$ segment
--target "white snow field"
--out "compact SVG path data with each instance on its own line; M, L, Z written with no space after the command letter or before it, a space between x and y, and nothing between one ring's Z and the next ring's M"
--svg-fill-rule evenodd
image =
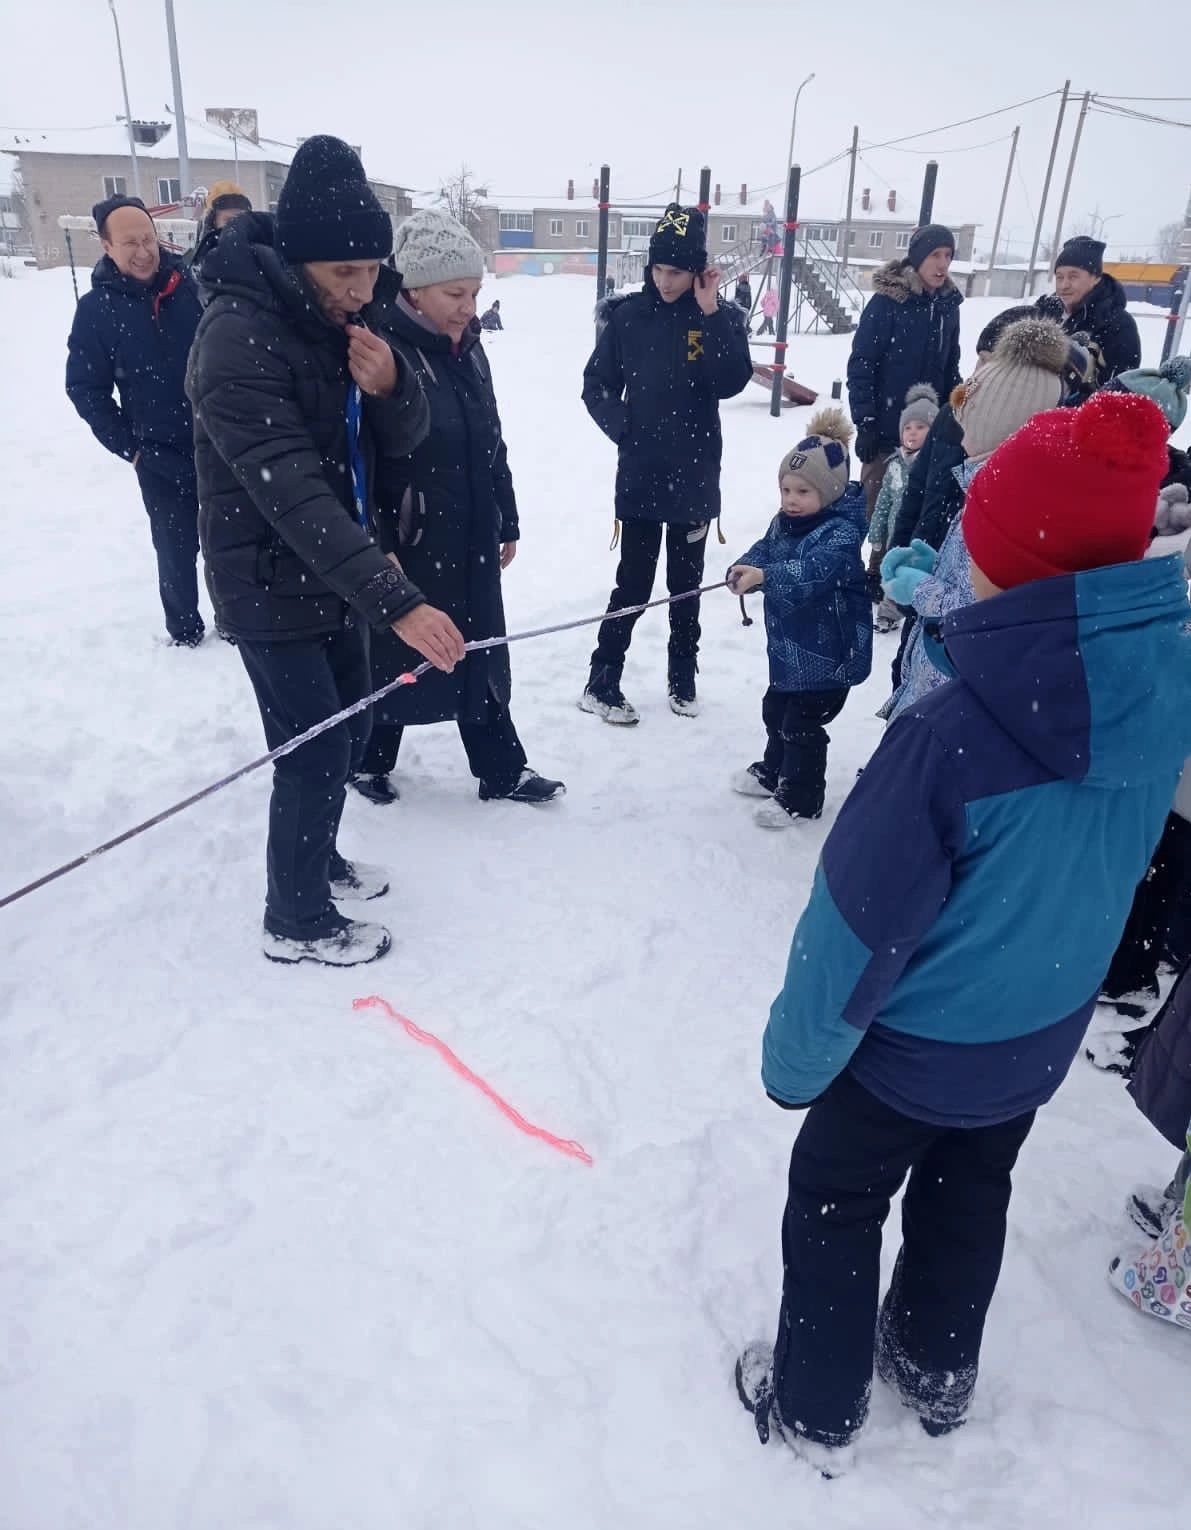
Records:
M758 1081L760 1035L828 823L876 742L894 638L879 638L876 673L834 727L825 821L778 836L756 829L726 778L758 755L765 638L725 592L706 599L698 721L676 719L665 705L665 615L642 618L625 675L642 726L619 732L577 711L592 631L516 646L514 714L534 767L567 780L568 798L548 810L479 802L452 727L409 736L395 808L348 800L343 848L392 869L394 892L376 910L396 935L387 960L353 972L271 967L260 954L267 771L0 913L0 1530L703 1530L750 1523L846 1530L1032 1526L1114 1530L1184 1502L1188 1336L1139 1316L1107 1287L1106 1260L1131 1234L1121 1206L1132 1184L1166 1177L1174 1158L1114 1080L1080 1061L1025 1147L971 1423L933 1442L879 1384L854 1474L828 1484L776 1443L762 1451L731 1383L738 1348L775 1330L787 1151L799 1121L769 1104ZM236 652L213 640L194 652L163 647L148 527L131 472L97 446L64 397L62 373L73 299L66 271L0 280L0 454L5 480L0 588L0 893L17 886L263 751L259 718ZM500 282L507 331L488 342L521 506L525 540L505 583L512 630L600 611L610 587L614 450L585 415L578 392L591 337L591 282L561 277ZM743 551L776 510L775 468L809 411L769 418L767 394L755 386L725 407L725 547L711 549L709 573ZM373 992L441 1038L530 1119L591 1152L591 1168L528 1138L388 1018L351 1002ZM825 393L843 371L849 340L796 339L793 372ZM965 364L981 326L1005 301L965 304ZM1156 358L1163 325L1143 320L1147 353Z

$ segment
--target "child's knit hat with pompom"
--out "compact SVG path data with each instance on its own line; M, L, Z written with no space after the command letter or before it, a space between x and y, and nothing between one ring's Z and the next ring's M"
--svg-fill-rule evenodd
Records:
M1167 421L1159 408L1146 397L1101 391L1079 409L1059 409L1038 414L999 447L972 481L963 513L963 536L973 563L1002 591L1030 581L1141 559L1150 543L1159 486L1167 470Z
M807 437L783 457L779 470L779 481L790 474L806 478L819 495L823 509L832 505L844 495L849 481L849 446L853 433L849 420L841 409L828 408L821 411L810 420Z

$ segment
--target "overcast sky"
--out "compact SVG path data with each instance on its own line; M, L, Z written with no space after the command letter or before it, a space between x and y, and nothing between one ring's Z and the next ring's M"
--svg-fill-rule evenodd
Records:
M175 0L187 115L200 118L206 106L256 106L263 134L286 140L327 130L361 144L371 172L425 190L464 161L496 191L556 197L572 175L585 190L602 159L613 165L613 195L661 193L681 166L690 186L704 162L726 189L782 180L795 88L811 70L817 76L803 93L795 155L808 170L847 146L854 122L872 144L982 113L1071 83L1107 96L1191 97L1183 27L1168 6L1161 24L1131 27L1119 3L1097 0L1062 7L1043 0L996 0L992 6L922 5L856 0L844 7L798 0L597 0L416 0ZM122 108L108 0L0 0L5 59L0 97L0 126L20 128L80 127L111 120ZM1005 225L1016 253L1027 254L1058 104L1054 97L1003 116L916 140L906 148L864 151L856 184L883 198L892 185L915 210L928 149L941 160L937 216L981 222L988 242L1015 122L1022 126L1020 174L1015 176ZM1191 131L1091 114L1087 123L1065 228L1085 227L1097 213L1117 251L1150 245L1160 224L1182 219L1191 187ZM164 118L171 94L163 0L118 0L134 115ZM803 215L834 218L843 210L847 167L835 165L804 182ZM1076 109L1069 116L1044 232L1051 237ZM1130 105L1191 123L1191 101Z

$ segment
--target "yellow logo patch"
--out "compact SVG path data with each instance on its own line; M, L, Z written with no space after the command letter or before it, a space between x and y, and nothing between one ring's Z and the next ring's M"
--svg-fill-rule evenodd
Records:
M689 230L690 216L688 212L682 211L676 213L668 210L658 224L655 232L659 234L672 229L679 237L685 237Z
M688 330L687 340L688 348L687 359L689 363L697 361L704 353L702 339L703 331L696 329Z

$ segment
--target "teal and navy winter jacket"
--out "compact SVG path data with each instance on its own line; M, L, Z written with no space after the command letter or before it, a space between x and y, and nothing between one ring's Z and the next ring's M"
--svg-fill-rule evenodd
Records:
M811 517L789 517L779 512L763 537L736 562L764 570L763 594L771 687L787 693L845 688L864 682L872 670L872 616L861 553L865 524L865 499L860 485L852 483L839 501Z
M1078 1048L1134 896L1160 835L1191 740L1191 618L1181 560L1172 556L1031 583L946 616L941 630L956 681L930 694L891 726L825 843L809 903L795 932L784 989L773 1005L763 1045L764 1087L778 1101L796 1105L814 1100L844 1068L881 1101L916 1119L960 1128L999 1122L1036 1108L1056 1092Z

